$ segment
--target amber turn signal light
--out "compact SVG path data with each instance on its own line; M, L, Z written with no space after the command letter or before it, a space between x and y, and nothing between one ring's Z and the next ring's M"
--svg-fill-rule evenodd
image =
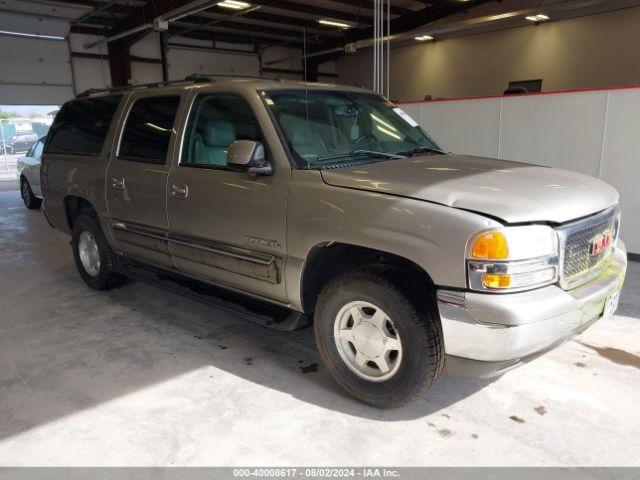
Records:
M506 259L509 255L507 241L504 235L498 231L491 231L483 234L477 237L472 247L471 253L473 258L480 259Z
M482 277L482 282L485 287L490 288L496 289L501 288L506 288L510 287L511 283L511 276L507 274L484 274Z

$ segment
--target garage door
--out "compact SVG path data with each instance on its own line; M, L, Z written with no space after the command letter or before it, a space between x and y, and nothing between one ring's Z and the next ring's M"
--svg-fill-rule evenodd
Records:
M0 104L60 104L73 96L71 69L69 62L68 46L65 39L49 39L22 37L0 33ZM4 12L0 17L0 32L16 32L63 37L67 35L68 26L65 22L49 20L40 23L37 17L21 16Z

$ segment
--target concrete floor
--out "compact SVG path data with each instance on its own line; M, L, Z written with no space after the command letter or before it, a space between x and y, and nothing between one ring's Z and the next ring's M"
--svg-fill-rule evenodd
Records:
M27 211L22 205L15 183L0 183L0 465L155 465L459 465L640 465L640 264L631 264L617 317L597 324L575 340L490 384L477 381L443 378L426 397L405 408L386 412L361 405L344 395L318 363L311 330L282 334L233 318L227 313L136 281L105 294L86 289L75 270L67 237L49 228L40 211Z

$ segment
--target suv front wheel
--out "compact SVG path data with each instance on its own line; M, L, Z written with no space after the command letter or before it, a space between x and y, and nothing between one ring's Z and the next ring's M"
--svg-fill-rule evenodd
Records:
M83 212L76 220L73 227L71 244L77 269L84 283L95 290L107 290L125 283L126 277L114 271L114 267L116 262L115 257L103 234L98 220L92 215Z
M426 301L424 307L420 307L384 276L364 271L356 271L337 278L324 289L318 300L315 315L315 337L322 360L336 381L350 394L363 402L382 408L391 408L403 405L415 399L432 386L442 373L444 364L444 347L440 324L434 309Z

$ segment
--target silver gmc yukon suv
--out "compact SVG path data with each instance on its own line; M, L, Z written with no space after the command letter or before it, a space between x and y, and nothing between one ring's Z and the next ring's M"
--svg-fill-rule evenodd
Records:
M100 290L119 286L136 268L245 294L248 302L265 301L313 322L319 354L332 376L353 397L379 407L396 407L417 398L446 371L478 378L498 375L574 337L599 319L614 314L626 269L626 249L618 237L620 220L617 191L604 182L576 172L443 152L409 115L388 100L361 89L331 85L249 79L215 81L193 78L182 82L84 94L64 105L54 120L43 151L42 180L46 216L53 227L68 232L79 274L89 287Z

